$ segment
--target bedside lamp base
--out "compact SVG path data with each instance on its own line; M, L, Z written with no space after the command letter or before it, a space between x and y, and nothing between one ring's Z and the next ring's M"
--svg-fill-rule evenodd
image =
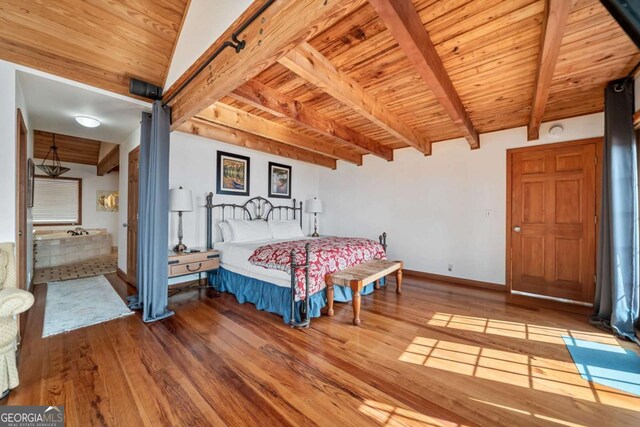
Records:
M180 242L180 243L176 245L173 249L174 252L179 253L185 252L188 249L186 245Z
M187 246L186 245L182 243L183 234L182 219L182 211L178 211L179 218L178 235L179 241L177 245L173 248L173 251L177 253L181 253L187 250Z
M319 233L317 231L317 213L314 213L314 231L311 237L320 237Z

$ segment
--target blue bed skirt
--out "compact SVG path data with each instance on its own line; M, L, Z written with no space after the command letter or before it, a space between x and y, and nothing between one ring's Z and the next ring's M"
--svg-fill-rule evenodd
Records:
M239 303L243 304L247 302L254 304L258 310L274 313L282 316L285 323L289 323L291 319L291 289L282 287L271 283L232 272L223 268L219 268L218 272L209 274L209 281L219 291L231 293L235 296ZM310 317L320 317L320 310L327 304L326 289L310 296ZM349 302L352 298L352 293L350 287L334 286L334 302ZM294 314L296 322L300 321L299 309L304 302L298 300ZM361 295L368 295L374 291L374 285L370 284L363 288ZM379 282L384 286L384 278Z

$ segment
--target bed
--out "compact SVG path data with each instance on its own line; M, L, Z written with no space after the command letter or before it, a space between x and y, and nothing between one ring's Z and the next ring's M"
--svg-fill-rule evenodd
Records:
M302 235L302 202L297 203L295 198L291 206L275 206L269 201L261 197L251 198L243 204L213 203L213 194L209 193L205 207L207 211L206 239L208 248L221 250L220 268L211 281L218 290L234 294L239 303L253 303L257 309L281 315L284 321L294 327L308 327L312 318L320 316L321 310L327 303L324 275L371 259L386 259L386 234L381 235L378 242L369 239L351 238L312 238ZM283 237L257 233L244 239L231 239L230 227L249 227L261 229L265 227L290 227L295 222L300 231ZM352 300L351 290L337 286L334 299L339 302L347 302ZM362 290L363 295L373 293L375 285L371 284Z

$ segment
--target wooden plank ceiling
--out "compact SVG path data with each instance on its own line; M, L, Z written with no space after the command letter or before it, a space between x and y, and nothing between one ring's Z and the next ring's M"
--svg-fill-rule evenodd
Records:
M370 0L317 35L305 40L292 50L284 50L277 62L255 75L252 70L245 70L244 80L250 80L218 100L217 104L196 115L200 127L215 121L218 131L227 128L259 135L294 145L279 138L285 126L301 138L297 148L307 150L314 139L326 142L315 151L325 156L354 162L353 154L362 155L371 154L390 159L386 150L412 146L426 154L430 153L430 143L456 138L466 138L474 149L474 132L484 133L598 112L603 111L603 91L607 82L626 76L640 59L640 52L598 0L572 0L567 17L556 0L397 0ZM222 109L231 106L236 118L224 120L212 116L212 109ZM537 101L536 114L531 113L537 86L547 102ZM255 118L251 124L243 125L239 117ZM420 21L426 32L421 33L414 25ZM435 54L422 46L432 42ZM273 132L264 128L273 122ZM269 21L261 27L269 31Z
M186 8L189 0L78 1L74 0L41 1L1 0L0 5L0 58L121 94L128 95L129 79L135 77L163 87Z
M101 142L94 140L59 134L55 134L55 141L59 158L63 162L77 163L96 166L99 162L99 158ZM53 142L53 133L36 130L34 132L34 159L45 159ZM34 163L40 164L41 160Z
M479 134L528 125L530 139L535 139L541 121L549 121L603 111L603 89L608 82L625 76L640 59L640 52L598 0L385 0L275 1L238 35L246 44L245 50L224 49L196 78L188 79L210 53L232 39L231 35L266 2L257 0L246 11L165 94L172 108L173 128L330 167L339 159L360 165L365 154L393 160L393 150L409 146L429 156L433 142L465 137L471 148L479 148ZM7 0L0 2L0 57L120 93L127 93L129 76L162 85L189 0L130 0L122 2L60 0L56 2Z

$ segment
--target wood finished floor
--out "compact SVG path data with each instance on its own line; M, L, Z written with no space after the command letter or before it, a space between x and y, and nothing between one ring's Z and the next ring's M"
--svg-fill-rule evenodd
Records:
M640 398L581 380L560 337L565 334L616 344L616 340L587 324L584 308L560 311L531 304L529 299L490 291L444 285L406 277L403 295L398 297L391 286L362 299L362 327L351 326L351 306L337 303L335 318L313 319L311 330L291 330L280 318L237 303L231 294L214 299L193 291L176 297L171 304L177 315L160 322L145 324L135 315L45 339L41 339L46 284L35 287L36 302L27 319L26 334L20 357L21 385L3 402L12 405L65 405L68 426L109 425L115 426L208 425L341 425L345 426L366 425L548 425L625 426L640 425ZM114 273L106 276L122 296L131 291ZM621 343L632 350L634 345Z

